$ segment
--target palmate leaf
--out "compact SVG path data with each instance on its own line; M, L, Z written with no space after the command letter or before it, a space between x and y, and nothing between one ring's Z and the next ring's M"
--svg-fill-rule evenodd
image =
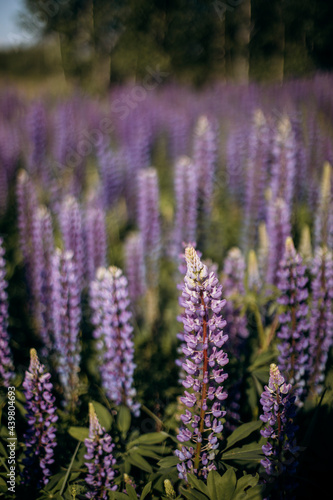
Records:
M249 474L244 476L237 480L236 474L233 468L229 468L222 476L216 471L209 472L207 479L207 485L192 474L188 474L188 482L192 488L190 489L183 487L181 489L183 496L191 500L195 499L224 500L260 500L262 487L258 484L259 478L258 474L254 476Z
M125 464L126 462L139 468L140 469L146 471L144 472L152 473L153 471L152 467L147 460L144 459L137 451L131 450L125 459Z
M207 479L207 485L209 490L210 498L218 500L232 500L236 485L237 480L236 475L233 469L228 469L222 476L216 471L209 472Z
M233 448L229 450L222 454L221 460L224 461L231 461L229 460L240 461L255 462L259 463L264 456L262 451L262 447L256 443L249 443L251 444L246 444L241 447L237 448Z
M262 421L258 419L258 421L249 422L241 425L229 436L227 440L227 444L223 452L223 455L226 450L227 450L231 448L235 444L240 441L246 438L251 434L259 429L262 425Z
M135 446L140 444L149 445L158 444L166 440L169 436L167 433L163 432L152 432L154 433L150 433L144 434L129 443L128 446Z

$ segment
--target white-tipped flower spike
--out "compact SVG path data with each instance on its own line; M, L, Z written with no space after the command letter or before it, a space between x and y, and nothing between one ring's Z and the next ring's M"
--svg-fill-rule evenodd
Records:
M223 369L228 362L228 357L222 348L228 337L224 334L223 329L226 323L222 317L221 311L226 302L221 299L222 288L213 272L208 275L207 267L202 263L194 247L186 247L185 254L187 269L180 304L184 309L182 320L184 328L182 351L185 357L182 367L186 373L186 377L182 383L185 388L184 395L180 399L186 408L181 418L183 425L180 429L177 438L183 445L175 452L181 462L177 466L180 478L187 479L188 472L207 477L208 471L217 469L214 461L218 446L218 435L223 430L223 425L220 419L224 417L225 412L221 407L223 401L228 396L222 385L228 376Z
M250 290L254 290L258 291L259 290L261 286L261 282L256 254L254 250L252 248L249 252L248 259L248 268L247 281L248 289Z

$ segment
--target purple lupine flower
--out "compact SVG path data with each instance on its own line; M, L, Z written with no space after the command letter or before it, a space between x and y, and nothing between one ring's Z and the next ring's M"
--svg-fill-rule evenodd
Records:
M0 385L8 386L9 381L14 378L14 368L9 344L8 325L8 298L6 290L7 286L5 264L5 260L4 258L5 252L2 239L0 236Z
M236 361L241 361L246 345L247 338L249 337L249 331L247 327L247 319L245 314L242 310L242 299L245 295L245 288L244 284L245 276L245 261L242 253L239 248L235 247L230 249L224 263L223 273L224 295L227 301L224 310L224 315L226 322L226 326L224 330L228 337L229 352ZM240 403L241 393L240 389L242 382L242 374L240 368L237 371L237 380L232 383L228 389L228 401L229 401L227 413L226 431L229 432L235 429L235 422L240 422Z
M239 359L245 344L245 341L249 335L246 316L241 314L241 304L237 303L240 297L245 296L245 289L244 285L245 275L245 261L242 253L239 248L235 247L230 249L224 263L223 273L224 293L227 300L224 310L224 315L227 323L224 331L228 334L229 340L229 349L233 356Z
M266 181L269 159L269 138L269 129L265 118L261 110L257 110L254 115L254 121L249 138L249 146L247 168L246 195L244 214L245 218L244 225L243 245L244 249L254 248L257 242L257 227L259 222L265 219L266 204L264 193L266 185Z
M43 259L42 236L42 230L38 213L38 204L36 190L34 185L28 175L25 171L20 171L18 175L16 192L17 198L18 224L20 245L26 272L27 283L31 298L31 307L38 331L42 324L41 304L42 286Z
M90 285L90 305L93 312L91 321L94 326L94 336L97 340L97 349L102 385L106 392L106 396L117 405L124 404L128 406L136 416L139 415L139 404L134 401L137 392L133 386L133 374L136 366L133 361L134 354L133 329L130 324L131 314L128 309L129 304L127 279L118 268L112 266L107 269L99 268L96 274L96 278Z
M202 215L199 218L199 232L202 243L206 241L205 237L209 228L211 211L212 211L215 174L217 159L217 124L210 120L205 116L200 116L197 123L194 136L193 155L193 159L197 174L198 197L199 205L199 213Z
M132 234L126 239L125 246L125 258L126 274L128 281L129 296L133 304L141 297L145 295L146 289L146 273L142 241L140 233Z
M161 241L159 211L159 199L158 178L156 169L152 168L148 168L139 170L138 177L138 210L137 214L138 226L141 234L144 253L146 258L147 282L150 287L156 286L158 276L158 264L161 247Z
M279 316L279 324L277 336L280 340L278 347L279 351L278 363L281 370L298 392L299 398L298 403L301 404L302 397L304 389L304 376L308 360L308 356L306 352L308 345L307 333L309 328L307 316L308 312L307 300L308 298L308 292L306 287L308 279L305 275L306 270L301 257L296 252L292 239L288 237L285 244L285 252L277 274L278 278L278 288L281 294L277 301L284 308Z
M322 246L327 246L331 251L333 248L333 198L331 188L332 166L327 162L325 162L323 172L319 204L316 215L315 222L315 248Z
M35 216L40 228L41 241L40 242L42 248L40 268L41 268L41 285L39 302L40 306L40 316L41 322L39 326L39 332L44 344L44 353L45 355L53 349L54 338L53 337L53 303L52 290L53 282L52 273L54 246L52 220L50 212L44 207L39 207Z
M5 169L6 168L1 168L0 171L0 217L2 217L5 213L7 209L8 195L8 190L9 186L7 173Z
M333 253L326 248L317 248L311 267L312 280L311 284L312 296L312 303L310 320L308 378L307 382L311 396L322 393L323 388L323 383L325 376L325 370L329 352L333 342L333 312L332 308L333 298Z
M181 156L176 162L174 176L174 186L176 207L176 211L174 224L173 243L173 253L178 255L183 241L195 241L196 237L198 202L198 181L197 170L191 160L185 156Z
M27 125L30 141L30 156L28 161L29 167L29 171L33 174L37 174L44 177L47 170L46 160L47 138L47 124L45 108L42 102L39 101L32 104L28 114Z
M230 131L227 138L226 151L227 186L229 195L240 203L245 199L245 181L244 168L247 156L246 143L246 138L248 135L248 125L236 127Z
M296 410L295 401L296 397L292 389L292 384L287 384L284 378L281 374L277 365L271 363L269 382L266 386L261 396L260 402L263 408L263 413L259 418L268 425L264 429L260 431L263 437L267 438L267 443L262 446L265 457L261 462L267 476L267 481L276 481L275 485L279 490L279 494L285 489L286 498L292 498L291 494L292 490L296 485L293 477L295 473L297 465L297 456L299 449L296 444L295 435L297 428L293 421L296 414ZM279 483L279 477L282 479Z
M86 258L86 275L88 284L94 279L96 271L99 267L105 266L106 262L107 241L105 217L105 212L101 207L97 206L88 205L85 211L84 224L84 246Z
M222 402L228 397L222 385L228 376L223 370L228 361L228 357L222 348L228 337L224 334L223 329L226 323L220 314L225 302L221 299L222 287L214 273L208 274L207 268L201 261L193 247L187 247L185 251L187 266L187 271L182 292L181 303L185 310L181 317L184 327L183 337L184 341L182 348L185 359L183 366L186 376L182 383L185 388L184 396L180 398L186 409L181 418L183 425L180 429L177 437L183 446L175 452L180 461L177 467L180 478L187 479L187 473L194 473L205 478L210 470L217 470L214 461L218 446L218 440L223 428L221 418L225 417L225 411L221 408Z
M80 365L80 353L81 349L79 337L81 316L80 293L77 271L74 260L73 252L56 250L53 259L53 300L54 304L53 313L55 346L57 370L64 392L64 406L73 411L78 398L78 389Z
M86 495L87 498L92 498L105 499L109 498L108 492L117 490L117 486L113 485L113 481L115 474L113 467L116 461L112 454L114 446L111 437L100 424L92 403L89 403L89 438L85 438L85 444L87 451L84 457L87 462L84 462L88 469L88 473L85 479L89 490Z
M207 116L200 116L195 130L193 150L193 160L197 171L198 181L199 196L202 200L203 204L203 209L206 216L210 216L212 205L212 201L215 171L217 159L217 125L207 118Z
M267 224L268 246L269 246L267 262L266 280L267 284L271 284L276 285L278 280L277 274L279 265L284 253L284 246L286 239L291 234L290 217L290 211L285 201L281 198L277 198L276 200L270 200L268 207L268 219Z
M271 185L272 197L273 201L279 198L284 200L289 211L291 211L294 191L295 167L296 157L295 159L296 150L295 139L289 118L285 115L279 122L273 145L273 159Z
M79 287L81 288L83 284L84 256L83 234L82 211L80 205L74 196L68 196L63 202L60 210L59 219L61 231L64 243L64 249L67 251L72 251L74 260Z
M119 198L122 191L123 185L122 152L120 151L114 152L109 146L108 142L104 139L97 147L97 156L101 181L103 197L103 203L106 208L113 206Z
M54 425L58 418L56 414L55 398L52 394L52 384L50 381L51 375L46 371L44 366L40 363L35 349L31 349L30 353L31 357L29 369L25 374L23 386L26 399L26 403L28 430L24 435L24 439L26 447L26 457L23 461L25 468L23 472L22 485L34 484L39 489L46 485L49 481L49 477L51 474L49 467L54 461L53 457L56 444L56 429Z

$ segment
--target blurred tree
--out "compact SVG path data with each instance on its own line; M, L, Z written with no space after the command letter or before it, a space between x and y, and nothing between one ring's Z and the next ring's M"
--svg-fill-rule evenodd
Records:
M246 82L249 78L283 80L285 76L305 74L315 68L332 69L333 2L320 0L115 0L24 0L28 13L24 19L25 26L38 33L42 38L55 33L59 38L65 76L82 79L85 75L102 80L104 85L131 78L135 80L143 78L151 68L158 66L164 71L168 71L176 78L201 84L213 78L231 78L236 81Z

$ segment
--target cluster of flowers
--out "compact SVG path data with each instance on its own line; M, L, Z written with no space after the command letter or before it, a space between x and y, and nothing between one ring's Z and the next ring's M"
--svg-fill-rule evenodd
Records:
M228 361L227 355L222 348L228 337L224 334L223 329L226 323L221 315L221 311L225 303L221 298L222 288L213 272L209 274L207 268L201 261L193 247L186 247L185 252L187 267L180 303L185 309L182 318L184 328L182 349L185 359L182 368L187 373L182 383L185 388L184 395L181 399L186 408L185 413L180 417L184 426L180 428L178 439L182 444L182 448L175 453L181 461L178 465L179 476L186 479L189 472L206 477L209 471L216 469L214 462L219 436L223 429L222 418L226 415L221 403L228 397L222 386L228 375L224 372L224 368Z

